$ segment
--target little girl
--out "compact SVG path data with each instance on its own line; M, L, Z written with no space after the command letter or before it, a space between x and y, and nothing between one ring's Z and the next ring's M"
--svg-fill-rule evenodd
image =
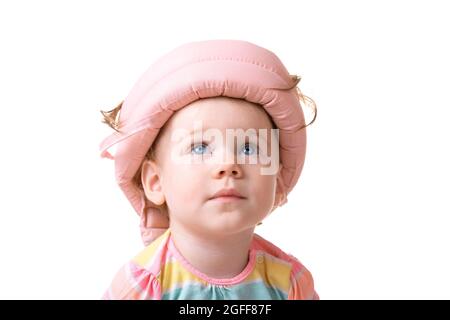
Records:
M305 122L300 102L310 101L316 112L314 101L301 94L297 86L301 78L289 74L277 56L269 50L245 41L229 40L211 40L185 44L173 50L157 61L143 74L124 101L111 111L102 111L104 121L117 131L101 142L101 156L115 160L116 181L141 218L141 234L146 247L119 270L105 294L103 299L318 299L311 274L296 258L284 252L273 244L254 233L255 226L276 208L287 202L287 196L298 180L304 163L306 144ZM114 155L107 150L114 145L118 146Z

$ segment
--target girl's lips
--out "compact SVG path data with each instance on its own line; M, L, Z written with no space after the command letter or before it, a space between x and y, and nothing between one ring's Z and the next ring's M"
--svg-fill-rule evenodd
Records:
M234 196L219 196L221 197L216 197L211 199L212 201L223 202L235 202L240 200L244 200L246 198Z
M244 198L236 189L232 188L224 189L226 188L224 188L215 193L212 197L212 198L225 197L230 197L234 196L235 197Z

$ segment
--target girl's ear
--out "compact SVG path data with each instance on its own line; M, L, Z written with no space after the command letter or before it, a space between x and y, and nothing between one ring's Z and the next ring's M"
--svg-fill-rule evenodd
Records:
M150 201L156 205L162 205L165 201L165 197L162 189L160 171L158 165L154 161L150 160L144 160L142 165L141 180L145 195Z

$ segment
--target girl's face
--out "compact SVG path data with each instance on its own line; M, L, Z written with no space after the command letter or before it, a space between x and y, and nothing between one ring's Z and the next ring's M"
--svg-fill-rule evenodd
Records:
M168 121L161 132L155 147L156 161L146 160L142 167L142 182L147 198L157 204L161 204L166 200L170 218L170 228L175 229L182 228L187 231L207 236L224 236L252 229L271 211L276 195L276 172L269 174L262 174L261 168L267 168L268 164L263 164L258 156L258 150L267 150L266 154L270 154L274 144L278 153L278 140L271 136L272 125L268 116L261 107L244 100L220 97L197 100L176 112ZM244 199L213 199L214 194L222 189L235 189ZM235 134L253 129L255 133L263 133L258 129L266 129L265 139L251 139L249 135L227 138L227 129ZM202 128L191 135L192 130L199 129L199 123ZM258 142L263 142L266 146L258 145Z

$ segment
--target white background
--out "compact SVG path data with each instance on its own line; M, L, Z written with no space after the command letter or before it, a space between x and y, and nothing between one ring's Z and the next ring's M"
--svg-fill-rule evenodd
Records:
M308 151L302 175L285 206L275 211L258 230L260 234L300 259L313 274L317 291L322 299L450 299L449 215L450 163L449 33L448 4L444 1L229 1L0 1L0 139L1 143L0 190L0 299L96 299L101 296L119 267L142 248L136 215L114 180L113 161L99 157L98 144L113 130L102 124L99 110L110 110L124 98L142 72L161 55L186 42L213 39L243 39L265 47L277 54L291 73L301 75L300 89L317 102L318 118L308 130Z

